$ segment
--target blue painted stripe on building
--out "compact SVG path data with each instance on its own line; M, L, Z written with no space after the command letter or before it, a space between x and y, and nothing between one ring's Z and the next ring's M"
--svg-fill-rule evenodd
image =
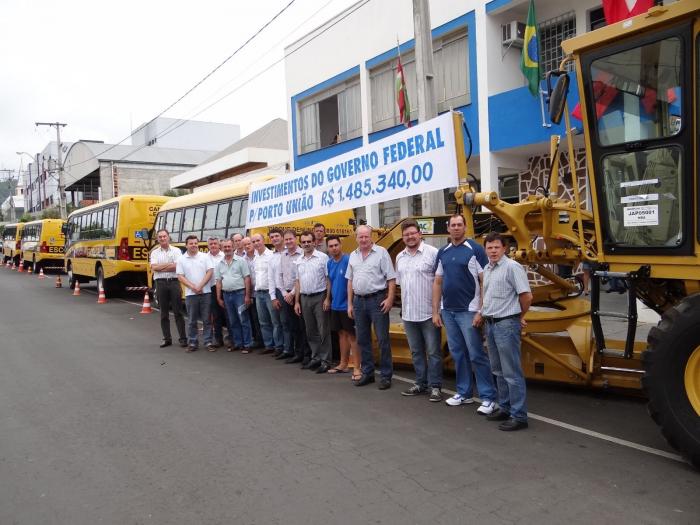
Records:
M298 170L329 159L355 149L362 147L363 143L362 136L356 138L347 140L337 144L329 146L310 152L300 155L295 155L294 164L294 169Z
M542 119L539 99L532 96L527 87L523 87L508 91L489 97L489 127L491 151L500 151L516 147L547 142L552 134L565 134L564 118L560 125L553 125L549 128L542 126ZM570 73L571 80L568 100L569 106L571 112L579 101L579 96L575 73ZM582 123L572 117L572 126L582 127ZM547 106L545 105L545 121L549 123Z
M507 5L513 1L514 0L492 0L486 4L486 13L488 14Z
M474 16L474 10L433 29L431 33L433 38L438 38L453 31L462 27L470 26L474 28L474 24L469 24L469 18L471 14L472 23ZM395 47L366 61L365 64L367 69L371 69L390 60L395 59L398 55L397 50ZM401 54L415 49L415 39L412 39L399 45Z
M322 91L348 79L354 76L359 76L360 66L357 65L328 79L297 94L292 97L293 99L300 100L304 99L314 94Z

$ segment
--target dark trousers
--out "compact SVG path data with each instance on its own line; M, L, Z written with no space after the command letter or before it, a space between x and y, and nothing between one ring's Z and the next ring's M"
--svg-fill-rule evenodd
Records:
M219 305L215 289L212 287L211 298L211 302L210 311L212 319L212 323L213 339L217 344L221 344L223 341L223 326L227 324L225 309Z
M247 310L249 316L252 334L253 343L253 347L259 347L263 345L262 341L263 341L262 335L257 312L256 298L252 296L252 302L250 306Z
M307 338L307 342L310 348L312 359L320 361L326 365L330 361L332 350L330 334L330 313L323 310L323 304L325 297L325 293L311 296L301 296L301 304L302 314L305 325L305 331Z
M175 280L156 279L156 291L158 298L161 316L161 327L163 339L168 341L172 341L169 316L170 311L174 313L176 327L178 332L180 342L187 342L184 319L182 312L182 291L179 281Z
M284 339L284 353L289 356L293 355L301 358L309 361L311 354L310 348L307 344L305 326L302 318L296 315L294 308L285 301L280 290L277 290L277 297L282 306L280 313Z

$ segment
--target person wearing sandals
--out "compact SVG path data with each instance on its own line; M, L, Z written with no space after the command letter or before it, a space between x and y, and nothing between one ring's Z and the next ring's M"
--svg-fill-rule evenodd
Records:
M327 263L328 273L327 295L323 307L330 310L331 324L330 322L331 331L338 334L340 357L340 363L335 367L328 370L328 374L338 374L347 373L351 360L353 368L352 381L359 381L362 376L358 349L356 342L354 321L347 316L347 280L345 276L350 255L343 254L340 238L334 235L326 237L326 242L329 258Z
M402 392L402 396L414 396L429 394L429 402L442 402L441 386L443 370L441 348L441 331L433 324L432 313L432 290L435 277L435 268L438 249L423 242L420 229L416 221L408 220L401 224L402 237L405 247L396 257L396 265L397 283L401 291L401 315L407 340L411 351L416 378L414 385Z
M244 258L234 257L233 241L225 240L222 244L224 258L215 268L217 300L220 306L225 307L227 314L228 327L230 338L228 351L232 351L237 348L241 348L241 353L249 354L252 344L252 337L249 317L245 309L251 305L251 281L249 267Z

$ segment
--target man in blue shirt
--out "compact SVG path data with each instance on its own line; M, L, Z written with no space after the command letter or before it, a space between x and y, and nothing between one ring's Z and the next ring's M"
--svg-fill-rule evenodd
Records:
M324 309L330 309L331 315L331 330L338 333L340 356L340 363L327 372L333 374L346 373L351 361L353 366L353 374L352 378L355 382L361 378L360 361L356 342L354 321L347 316L347 280L345 276L348 265L349 255L343 253L340 238L332 234L325 239L329 257L327 264L328 272L328 294L324 303Z
M496 408L496 393L489 360L483 348L481 332L477 326L473 326L475 314L480 310L480 285L481 275L488 261L485 251L479 244L466 238L466 221L462 215L456 214L450 217L448 226L451 242L439 250L437 257L437 266L433 288L433 321L435 325L446 329L449 350L455 365L457 394L445 401L450 407L473 403L472 370L476 376L478 391L482 404L476 412L482 415L490 415Z

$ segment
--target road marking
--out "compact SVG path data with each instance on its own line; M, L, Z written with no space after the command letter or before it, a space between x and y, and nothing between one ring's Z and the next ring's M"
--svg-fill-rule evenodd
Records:
M684 463L686 463L685 459L679 455L673 453L643 445L588 429L567 423L529 412L528 417L551 425L582 434L605 441L637 450L643 452ZM414 380L394 374L393 378L406 383L413 384ZM442 389L442 391L454 396L457 392L447 389Z
M650 454L684 463L686 463L685 459L681 456L673 453L643 445L619 438L588 429L529 412L528 417L551 425L595 438ZM392 378L409 384L413 384L414 380L394 374ZM116 300L137 306L143 306L140 304L117 298ZM456 392L449 389L442 389L443 392L455 396ZM98 294L90 290L83 290L96 296ZM160 311L154 307L153 310Z
M113 298L109 300L122 302L128 304L134 305L139 307L143 307L143 303L138 303L119 298ZM92 290L86 289L81 288L81 292L85 292L93 295L97 295L97 292ZM159 308L152 306L152 310L160 312Z

